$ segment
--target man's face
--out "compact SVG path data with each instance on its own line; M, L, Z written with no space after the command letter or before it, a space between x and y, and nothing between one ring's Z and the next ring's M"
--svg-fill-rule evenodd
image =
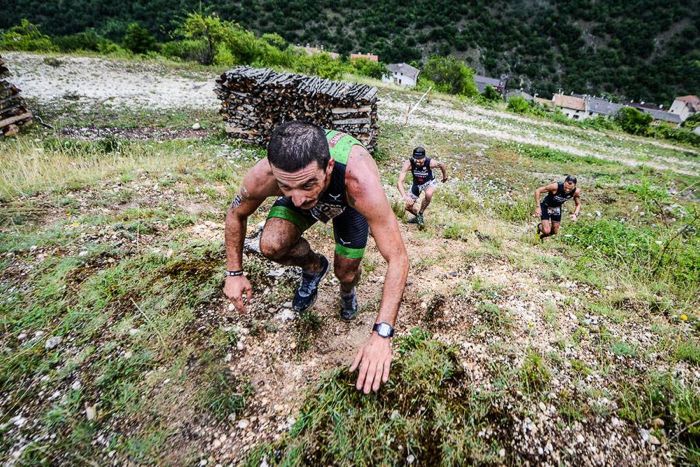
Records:
M576 185L576 184L570 181L565 181L564 184L564 189L566 192L570 192L575 189Z
M294 205L299 208L307 210L313 208L317 203L320 196L327 186L335 162L331 158L325 170L320 167L315 160L305 167L295 172L286 172L271 165L271 169L284 196L291 198Z
M422 167L425 162L425 157L419 159L418 158L414 158L414 160L417 166Z

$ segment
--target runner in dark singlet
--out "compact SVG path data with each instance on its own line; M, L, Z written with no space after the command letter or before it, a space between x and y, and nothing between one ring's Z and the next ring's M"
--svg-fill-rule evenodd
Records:
M542 218L537 230L541 239L557 234L560 226L562 205L568 200L573 199L575 203L575 209L571 216L572 221L576 221L581 208L580 191L576 186L577 180L575 176L567 175L564 182L556 182L540 187L535 190L535 199L537 207L534 216ZM540 202L540 198L543 193L547 193L546 197Z
M432 169L437 167L442 171L442 183L447 182L447 176L445 164L427 157L425 149L421 147L415 147L412 158L404 162L399 177L397 185L400 193L406 204L404 208L415 216L409 223L416 223L422 227L424 223L424 213L431 201L437 185ZM412 175L412 185L409 193L405 193L404 186L405 175L410 171ZM416 210L415 205L421 193L425 194L419 210Z
M252 300L252 287L243 270L243 247L248 217L269 197L276 197L260 236L260 252L269 259L283 265L299 266L302 270L301 279L292 302L295 311L302 313L314 305L322 279L331 267L325 256L315 252L302 234L316 222L332 222L335 237L334 272L340 284L340 318L350 320L358 314L356 287L360 278L361 263L370 227L376 245L387 263L381 302L370 336L357 353L349 371L359 370L356 388L368 393L379 389L380 385L388 380L392 355L390 342L408 274L408 257L396 218L386 197L376 164L366 149L352 136L334 131L326 131L313 124L298 122L286 122L277 126L272 132L266 158L260 160L245 174L238 193L227 212L225 228L226 264L224 292L238 311L245 312L244 299Z

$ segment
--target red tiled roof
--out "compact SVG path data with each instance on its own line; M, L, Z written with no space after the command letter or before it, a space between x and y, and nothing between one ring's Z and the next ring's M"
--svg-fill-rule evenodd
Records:
M680 96L675 99L686 103L689 107L696 111L700 112L700 98L697 97L699 96L691 95L688 95L684 96Z
M565 95L561 94L554 94L553 98L552 100L555 106L567 108L577 110L585 111L585 103L584 99L572 96Z

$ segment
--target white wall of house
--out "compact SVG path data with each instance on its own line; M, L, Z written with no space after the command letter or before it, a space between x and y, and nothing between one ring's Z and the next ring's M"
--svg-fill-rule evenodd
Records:
M583 120L591 117L591 112L587 112L582 110L578 110L562 107L559 109L569 118L577 120Z
M673 103L669 111L680 116L681 121L685 121L691 114L690 110L685 102L676 98Z
M385 75L383 78L383 81L403 86L416 86L416 80L402 73L398 72L394 72L389 75Z

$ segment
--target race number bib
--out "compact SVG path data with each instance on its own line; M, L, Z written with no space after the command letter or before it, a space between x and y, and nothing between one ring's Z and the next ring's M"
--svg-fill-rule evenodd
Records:
M323 202L320 202L310 210L311 215L316 219L324 223L326 223L330 220L336 217L344 212L345 206L334 204L327 203Z

